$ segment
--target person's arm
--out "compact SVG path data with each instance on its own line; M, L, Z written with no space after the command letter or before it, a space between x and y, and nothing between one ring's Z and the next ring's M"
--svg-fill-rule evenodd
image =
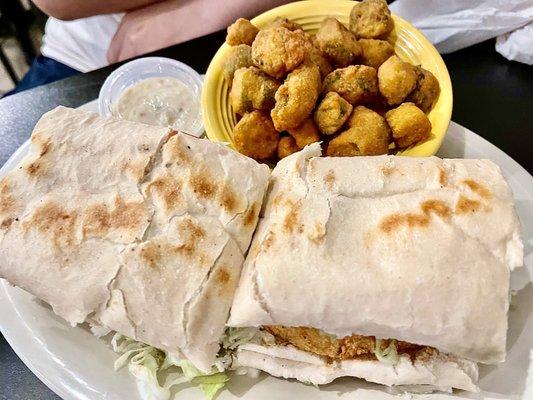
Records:
M34 3L46 14L55 18L63 20L72 20L96 15L113 13L124 12L155 3L161 0L75 0L34 0Z

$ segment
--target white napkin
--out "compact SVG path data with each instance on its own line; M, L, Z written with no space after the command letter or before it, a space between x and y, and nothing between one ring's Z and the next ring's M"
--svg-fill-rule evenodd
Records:
M512 32L533 23L533 0L397 0L390 5L391 11L409 21L423 32L436 46L441 53L446 53L470 46L485 40ZM507 58L531 64L533 56L532 35L532 28L530 26L521 33L507 35L499 40L500 44L497 44L497 50Z
M533 65L533 22L528 25L515 31L499 36L496 41L496 50L501 54L508 59L517 61L531 65Z

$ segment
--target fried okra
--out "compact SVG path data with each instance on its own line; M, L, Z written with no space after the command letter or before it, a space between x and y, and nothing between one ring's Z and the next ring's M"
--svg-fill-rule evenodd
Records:
M382 37L391 32L394 26L394 23L389 9L385 0L364 0L355 4L350 13L350 30L354 33L357 38L375 38Z
M363 106L357 106L354 110L348 121L348 129L342 132L336 137L329 142L326 154L329 156L355 156L387 154L390 135L390 130L384 118L377 113Z
M266 112L260 111L254 111L244 115L234 128L233 137L236 149L241 153L257 160L262 160L267 159L275 155L277 150L279 139L279 134L275 129L271 119Z
M414 103L424 112L429 112L439 95L440 91L439 83L435 76L429 71L415 65L415 69L417 73L417 83L415 88L408 97L407 100Z
M377 69L389 58L394 54L394 49L392 45L388 42L384 40L368 39L359 39L358 42L361 49L361 53L359 59L361 64L373 67Z
M319 49L317 42L316 44L315 36L308 33L304 32L305 37L307 41L306 44L304 63L305 64L310 66L314 65L318 67L322 79L333 70L333 68L329 61L323 54Z
M276 78L280 78L300 65L303 61L305 57L306 39L303 31L291 31L283 27L275 27L262 30L258 33L252 45L252 59L255 65L268 74Z
M278 144L277 153L278 159L282 159L300 150L296 143L294 138L291 136L285 136L280 139L280 140Z
M247 112L254 110L269 110L273 108L275 103L275 94L279 86L278 82L255 67L239 68L235 73L230 93L230 101L234 111L238 114L242 115Z
M231 85L235 73L238 69L252 66L251 51L251 46L242 44L237 46L231 47L229 56L226 59L223 65L223 74L225 79L228 84Z
M386 115L386 119L391 129L394 140L396 144L399 148L405 148L428 138L430 134L432 127L428 118L422 110L412 103L403 103L398 107L387 112Z
M311 46L305 57L304 64L311 66L317 66L319 70L321 78L324 79L329 73L333 71L333 68L329 62L318 49L313 46Z
M287 29L291 31L302 30L303 30L301 25L286 18L281 17L277 17L265 27L265 29L275 27L282 27Z
M326 93L332 91L336 92L351 104L355 105L363 103L373 99L378 92L378 82L376 69L367 66L359 65L355 65L335 70L326 76L323 85L322 93Z
M320 75L318 67L303 65L289 74L283 85L281 85L275 94L275 106L271 113L272 119L277 130L281 132L298 126L311 114L317 100L321 85Z
M226 44L227 43L231 46L235 46L243 44L251 45L259 31L259 29L252 24L248 19L240 18L227 28Z
M378 72L379 91L387 101L389 105L397 105L403 102L408 95L412 92L415 87L417 80L417 74L414 67L410 64L401 60L398 56L394 55L388 59L379 67Z
M347 29L335 18L327 18L322 21L320 28L316 34L316 41L320 50L327 56L329 60L338 67L344 67L351 64L361 51L360 47L352 33Z
M320 141L319 131L312 118L308 118L298 126L294 128L288 129L288 133L294 138L297 146L300 149L304 148L306 145Z
M338 131L350 116L353 109L353 106L349 103L336 92L328 92L315 111L314 118L320 132L327 135L330 135Z

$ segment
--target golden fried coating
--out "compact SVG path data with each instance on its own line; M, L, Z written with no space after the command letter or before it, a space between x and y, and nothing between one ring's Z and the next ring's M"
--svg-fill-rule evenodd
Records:
M297 145L294 138L291 136L285 136L280 138L280 140L278 144L277 153L279 159L285 158L286 157L300 150L300 149Z
M272 334L276 339L279 344L290 344L299 349L324 357L330 360L364 359L371 360L376 359L375 354L376 341L374 336L370 336L352 335L341 338L337 338L333 335L329 335L315 328L299 327L269 326L263 326L263 329ZM411 357L423 356L430 351L435 354L436 350L426 346L422 346L400 341L396 343L398 354L407 354ZM390 345L390 340L384 340L381 345L383 349Z
M240 18L227 28L227 32L226 41L230 46L234 46L242 44L251 45L259 31L248 19Z
M318 67L303 65L289 74L283 85L281 85L275 94L275 106L271 113L272 119L277 130L281 132L299 126L311 113L317 100L321 84L320 75Z
M288 129L288 133L294 138L297 145L299 149L303 149L306 145L320 141L319 131L312 118L307 118L303 123L298 126L294 128Z
M231 47L229 56L226 59L224 63L222 68L224 77L229 86L231 85L235 71L241 68L244 68L252 66L251 51L251 46L243 44L241 45Z
M390 57L394 54L394 49L392 45L388 42L384 40L368 39L359 39L358 42L361 48L361 54L359 58L361 64L373 67L377 69Z
M360 47L352 33L347 29L335 18L325 18L322 22L318 31L316 34L316 41L320 50L338 67L344 67L351 64L361 51Z
M304 61L305 64L310 66L314 65L318 67L320 75L323 80L329 73L333 71L333 68L329 62L322 54L319 50L314 47L312 47L309 52L306 53L306 57Z
M435 76L429 71L417 66L415 66L418 78L417 83L415 88L408 97L407 101L415 103L423 112L429 112L440 93L440 88L439 83Z
M348 129L342 132L336 137L329 142L326 154L329 156L350 156L387 154L390 136L390 130L384 118L377 113L363 106L357 106L354 110L347 122Z
M352 105L360 104L373 99L378 94L378 82L376 69L367 66L359 65L355 65L335 70L326 76L323 83L322 94L333 91L339 94Z
M386 115L386 119L392 131L392 135L396 144L400 148L405 148L428 138L432 128L430 121L422 110L412 103L403 103L398 107L387 112Z
M392 31L394 24L390 11L385 0L364 0L355 4L350 13L350 30L354 33L357 38L375 38L382 37Z
M320 75L323 80L333 69L333 68L328 60L319 49L315 39L315 36L305 32L305 36L307 40L305 53L304 64L309 65L316 65L319 69Z
M275 155L278 146L279 138L279 133L275 130L272 122L267 113L260 111L254 111L244 115L234 128L233 135L234 143L237 150L241 153L257 160L262 160L267 159Z
M303 61L305 57L306 39L303 31L291 31L283 27L275 27L261 30L256 37L252 45L252 59L255 65L268 74L276 78L280 78L300 65Z
M401 60L400 58L394 55L388 59L379 67L378 72L379 91L387 101L389 105L397 105L403 102L405 99L415 87L417 80L417 75L414 67L410 64Z
M286 18L280 17L276 17L272 22L268 23L266 27L264 28L266 29L274 27L282 27L287 29L291 31L302 30L303 30L302 26L301 25Z
M255 67L239 68L235 73L230 93L230 101L233 108L234 112L241 115L254 109L259 110L269 110L273 108L275 103L275 94L280 86L278 82Z
M326 135L330 135L339 130L349 117L354 107L349 103L336 92L328 92L315 111L314 115L314 119L318 127L320 132Z

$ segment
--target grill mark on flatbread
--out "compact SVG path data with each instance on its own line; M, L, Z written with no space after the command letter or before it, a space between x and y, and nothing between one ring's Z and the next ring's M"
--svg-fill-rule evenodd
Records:
M331 190L332 189L336 179L335 174L333 170L329 170L327 174L324 177L324 182L327 188Z
M428 216L433 213L444 219L450 217L451 211L447 204L440 200L428 200L421 203L421 208L424 214Z
M155 239L143 244L140 253L141 259L151 268L157 267L163 259L175 257L177 255L183 255L187 257L193 257L197 252L197 248L198 242L204 239L206 232L190 219L186 219L178 225L178 230L183 241L183 243L176 245L169 242L165 239ZM204 265L207 261L203 254L197 254L201 264Z
M31 135L31 143L36 146L39 151L40 157L42 157L49 153L52 148L52 143L51 138L44 136L41 132L37 132Z
M280 193L278 193L272 200L272 207L274 207L274 208L280 205L285 201L282 194ZM271 190L270 188L269 190Z
M144 162L139 163L135 164L134 163L126 162L122 170L128 172L135 178L139 181L140 180L145 176L146 171L146 167Z
M381 167L381 171L383 175L383 176L388 177L392 175L397 171L396 168L391 166L386 165Z
M23 223L23 228L26 233L31 229L35 229L42 234L48 237L52 241L55 246L60 248L73 246L76 242L76 223L79 215L74 211L68 211L64 209L59 205L53 202L49 202L37 208L31 218Z
M191 159L190 151L190 147L185 145L181 143L179 136L172 135L169 139L165 145L166 149L165 154L170 157L168 161L173 162L177 162L180 164L185 164L190 163Z
M243 223L245 227L254 226L259 212L259 205L255 202L247 211L245 215Z
M458 200L456 205L455 212L457 214L464 214L475 213L481 210L482 206L481 202L477 201L478 200L471 199L461 195Z
M10 186L6 178L0 181L0 214L6 214L12 211L15 207L15 198L11 195L11 191Z
M447 185L447 176L445 171L444 168L440 167L439 168L439 182L442 187L443 187Z
M216 194L217 190L217 185L213 183L214 181L210 175L205 170L193 174L190 179L190 184L192 188L194 193L199 197L205 199L209 199L213 198Z
M403 214L399 213L393 214L386 217L380 222L379 227L381 231L388 234L401 228L407 228L411 229L418 228L423 228L429 225L431 214L434 214L443 219L447 219L451 215L451 211L447 204L440 200L431 199L422 202L420 206L422 214L408 213Z
M162 177L157 179L149 184L146 191L154 191L156 195L162 199L165 205L166 211L170 211L175 210L178 206L183 204L185 200L182 193L182 183L174 179L170 175L166 175Z
M8 218L4 220L0 223L0 228L1 230L5 230L9 229L14 221L14 219L12 218Z
M43 157L49 153L49 152L52 148L52 144L50 139L48 139L43 143L41 144L40 149L40 156Z
M326 226L319 222L315 222L313 229L313 230L309 235L308 237L310 241L317 245L318 245L324 242L326 234Z
M42 162L40 159L36 159L38 160L32 162L26 166L24 170L30 177L37 178L43 175L44 175L43 167Z
M224 285L228 283L230 279L230 275L225 266L223 266L219 268L217 275L217 283L221 284L219 285Z
M37 148L39 153L39 157L24 168L24 170L30 177L34 178L38 178L45 174L45 158L48 153L52 150L52 143L50 138L44 138L40 135L32 136L32 144Z
M171 253L173 247L166 243L159 243L155 241L151 241L144 244L140 251L140 256L143 261L151 268L155 268L159 265L164 254Z
M178 227L178 230L183 237L184 237L185 243L177 246L177 250L183 253L189 257L193 255L196 250L198 242L204 239L206 234L204 230L197 225L190 219L186 219L186 220L180 223Z
M232 284L233 279L232 275L229 271L229 267L224 265L220 267L217 271L215 279L216 279L216 283L218 287L218 293L220 296L224 296L234 289Z
M273 232L271 231L270 231L265 238L260 247L259 251L268 251L273 245L275 241L275 236Z
M127 204L122 198L117 196L115 200L114 208L110 211L105 204L98 204L89 206L85 213L85 217L83 223L83 232L84 236L91 236L102 237L107 235L110 231L118 229L124 229L130 232L134 232L138 230L145 216L146 212L144 203L131 202Z
M385 233L391 233L394 231L403 227L411 228L420 227L426 227L429 223L429 219L425 215L421 215L410 213L408 214L394 214L386 217L380 222L379 226L381 230Z
M220 194L220 201L222 206L227 213L233 213L236 211L239 202L237 196L234 191L229 185L225 185Z
M492 194L490 190L483 185L473 180L469 179L465 180L461 182L470 188L469 189L481 197L485 199L489 199L492 198Z
M303 233L303 225L299 222L300 208L300 203L296 204L291 204L289 212L285 216L283 223L283 228L285 232L290 234L296 231L299 233Z

